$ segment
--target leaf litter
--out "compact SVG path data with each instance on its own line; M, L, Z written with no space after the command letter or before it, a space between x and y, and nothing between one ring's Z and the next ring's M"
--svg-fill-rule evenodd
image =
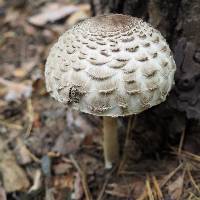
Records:
M2 22L0 43L1 49L0 62L1 66L0 73L0 169L1 176L0 181L0 199L5 200L23 199L27 200L32 199L61 200L65 199L108 200L163 200L167 199L180 200L196 200L200 198L200 155L186 149L187 127L182 128L180 142L175 144L169 149L165 149L165 155L161 158L143 155L132 137L136 133L134 129L138 123L134 121L126 133L126 122L120 119L121 125L119 130L121 138L127 138L121 140L122 154L123 161L118 169L106 171L103 163L101 141L102 137L101 132L102 125L100 118L74 112L58 104L47 95L44 83L44 64L50 48L60 34L69 27L91 15L90 4L74 4L61 1L51 1L43 0L37 4L30 1L25 4L21 3L17 7L2 0L0 5L5 12ZM127 137L121 137L122 133ZM144 141L142 136L139 140ZM132 149L133 144L137 146Z

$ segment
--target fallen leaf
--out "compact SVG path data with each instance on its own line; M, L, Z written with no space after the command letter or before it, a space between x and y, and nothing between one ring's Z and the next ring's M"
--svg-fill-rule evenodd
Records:
M15 69L15 65L14 64L4 63L5 64L1 64L0 70L0 74L3 74L5 76L3 77L8 77L13 74L13 72Z
M18 78L22 78L26 76L30 71L31 73L31 70L35 67L37 62L39 61L37 60L39 59L35 58L31 60L23 63L22 64L20 68L16 68L13 72L13 75Z
M113 184L109 184L109 189L105 191L107 192L105 193L112 195L112 196L116 196L122 198L129 198L130 196L130 185L121 185L114 183Z
M22 68L17 68L13 71L13 75L18 78L20 78L25 77L26 73L26 71Z
M66 131L68 132L64 132L58 136L58 139L57 139L53 148L53 151L58 152L63 155L64 155L77 151L82 143L84 139L85 135L83 134L75 134L71 135L70 131Z
M38 169L37 169L34 176L33 184L29 190L29 193L33 191L37 190L41 187L42 183L42 174L40 170Z
M130 196L135 199L139 199L137 198L141 195L145 188L145 183L140 179L135 179L130 182L125 184L125 183L118 183L109 184L107 190L106 188L106 193L111 195L114 196L122 198L130 198Z
M46 94L46 89L44 79L40 78L34 80L32 85L34 94L41 95L41 96L45 94ZM32 77L32 79L35 78L37 77Z
M43 26L49 22L53 23L66 17L74 12L79 10L79 8L77 6L73 5L64 5L57 3L48 3L42 10L42 12L29 18L28 21L30 23L36 26Z
M91 15L91 5L87 3L85 3L77 5L79 9L89 15Z
M5 23L10 23L16 21L18 19L19 19L20 14L19 10L16 10L12 8L9 8L6 12L6 16L4 20Z
M30 83L31 82L25 83L27 84L23 83L18 83L14 82L1 78L0 79L0 84L5 85L3 86L7 87L7 92L5 96L4 97L6 101L13 101L23 98L29 98L31 96L32 92L32 87Z
M35 36L37 33L36 27L35 27L28 23L25 23L24 26L24 30L26 34L31 36Z
M58 175L68 173L69 171L72 167L73 166L69 163L61 163L54 165L53 168L55 174Z
M7 200L5 189L2 187L0 187L0 200Z
M53 186L58 189L69 188L67 189L73 190L74 188L74 176L72 175L66 175L64 176L54 176L53 181Z
M69 27L70 25L70 27L83 20L91 16L85 12L80 10L81 11L78 11L74 13L68 18L67 23Z
M54 188L47 188L45 192L45 200L56 200L54 196L55 190Z
M81 177L79 173L76 173L75 176L74 187L74 191L71 196L71 199L78 200L82 198L83 196L83 192L84 194L82 185L81 181Z
M2 175L3 179L3 185L6 191L6 192L25 191L30 185L30 183L24 171L17 163L15 157L11 151L8 148L4 141L0 139L0 171Z
M24 164L22 165L30 163L32 160L31 156L30 155L29 151L23 142L20 138L17 138L16 143L16 148L15 150L20 164Z
M184 175L180 175L175 181L170 184L169 183L168 190L170 195L173 200L179 200L182 194L183 188L184 179Z
M4 6L5 3L4 0L0 0L0 7Z
M83 133L85 135L89 135L91 134L98 133L100 127L96 127L92 124L89 121L86 117L85 115L80 115L80 113L76 111L70 110L68 110L67 113L67 124L69 129L73 130L74 129L78 131L76 132ZM93 118L95 119L94 116Z

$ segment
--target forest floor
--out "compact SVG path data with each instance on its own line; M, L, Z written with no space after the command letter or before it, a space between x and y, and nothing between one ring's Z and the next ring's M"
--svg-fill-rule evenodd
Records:
M44 65L50 48L60 34L79 21L91 15L90 6L86 4L76 4L61 0L54 2L50 0L27 1L23 0L8 1L0 0L0 175L0 200L82 200L146 200L196 200L200 199L200 156L182 149L185 134L183 130L180 142L166 151L162 157L158 155L154 157L143 156L133 159L136 150L126 148L135 144L130 138L130 134L134 133L134 127L123 126L123 124L131 124L131 118L125 119L126 123L121 123L120 132L120 137L123 137L121 147L121 162L111 170L105 170L101 143L102 139L101 128L101 118L77 113L64 107L51 98L46 92L44 80ZM125 143L130 145L122 145Z

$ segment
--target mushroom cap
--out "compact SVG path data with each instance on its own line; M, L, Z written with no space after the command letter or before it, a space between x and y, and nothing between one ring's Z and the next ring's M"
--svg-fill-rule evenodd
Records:
M79 23L65 32L51 50L46 63L45 74L47 91L58 101L68 105L73 108L83 112L101 116L111 116L113 117L137 114L164 101L174 82L174 75L176 67L171 51L166 41L159 31L155 29L149 24L138 18L119 14L110 14L101 16L93 17Z

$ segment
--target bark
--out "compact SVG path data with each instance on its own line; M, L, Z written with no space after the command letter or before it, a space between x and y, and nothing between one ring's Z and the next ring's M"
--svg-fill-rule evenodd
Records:
M199 0L90 0L94 15L98 15L104 13L121 13L143 18L146 21L150 22L155 28L159 29L166 38L171 48L174 53L174 57L177 65L177 69L175 77L175 86L171 92L166 102L147 111L138 116L134 132L134 138L140 150L144 153L151 153L169 144L179 143L181 132L186 130L186 139L184 145L187 149L192 147L192 151L199 151L199 142L197 139L200 128L199 124L200 114L200 35L200 4Z

